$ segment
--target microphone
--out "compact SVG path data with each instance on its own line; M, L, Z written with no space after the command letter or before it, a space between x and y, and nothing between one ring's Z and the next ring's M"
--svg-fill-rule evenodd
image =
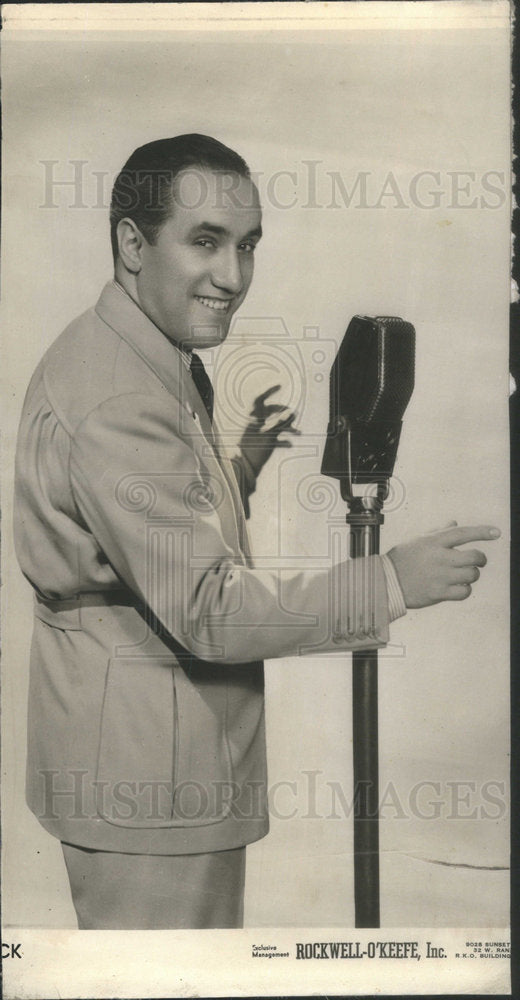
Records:
M404 413L414 389L415 331L413 325L397 317L375 317L355 316L350 323L331 369L330 378L330 409L326 440L321 469L322 474L339 479L343 500L353 496L353 485L372 483L386 496L388 480L393 473Z

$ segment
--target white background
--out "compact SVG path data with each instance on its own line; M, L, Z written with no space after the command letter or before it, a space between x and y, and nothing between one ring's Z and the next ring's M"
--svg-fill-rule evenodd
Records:
M255 393L281 380L281 398L296 406L302 435L292 452L280 452L267 467L253 501L252 535L259 556L319 561L327 556L330 527L342 524L343 506L325 479L325 501L305 501L305 484L317 483L328 410L327 370L353 313L401 315L417 327L417 385L405 418L396 474L396 499L387 514L381 547L445 523L496 523L505 533L498 543L484 545L490 562L468 602L410 613L392 627L392 644L380 667L380 749L382 790L391 782L406 819L389 805L382 823L382 919L384 926L507 926L508 815L487 819L478 810L499 811L481 798L484 781L508 782L507 456L507 351L509 230L507 198L500 207L450 207L450 171L470 171L475 178L460 205L480 197L482 174L501 170L507 191L509 164L508 14L502 6L449 4L458 15L432 26L410 10L378 20L375 5L346 4L341 23L286 27L264 21L263 29L218 30L218 24L197 30L127 31L121 7L117 31L94 32L86 10L72 31L14 32L7 7L4 51L5 133L3 265L6 397L11 405L5 422L4 785L4 920L9 926L75 927L59 844L43 831L24 805L24 728L31 613L30 590L15 565L10 537L12 448L24 391L39 357L69 320L94 303L111 272L107 210L97 206L95 171L105 172L105 202L112 178L135 147L154 138L195 131L212 134L242 153L260 177L265 235L258 253L255 281L220 358L209 356L218 389L229 353L239 345L246 360L240 382L245 417ZM327 781L340 782L348 801L351 795L350 665L347 658L272 660L267 666L267 710L270 783L291 782L276 791L275 814L297 812L292 819L273 818L270 836L248 849L247 926L353 926L351 819L328 817ZM369 174L369 203L376 203L391 169L406 205L389 195L376 207L331 207L327 171L338 171L350 189L359 171ZM85 160L85 208L71 208L72 188L55 188L56 208L45 208L44 160L57 160L55 178L72 178L71 160ZM440 171L440 180L423 182L420 196L426 203L428 186L442 191L442 204L432 210L412 205L408 185L419 171ZM427 781L418 808L436 798L443 814L436 822L419 818L408 800L419 783ZM320 207L306 208L308 160L319 161ZM450 782L473 782L457 819L450 819ZM268 198L267 181L279 169L296 173L296 179L280 178L277 197L296 206L282 210ZM319 818L308 818L307 771L317 772ZM326 361L315 362L303 328L316 330ZM259 345L262 330L273 336L277 351ZM235 433L229 411L221 407L222 423ZM290 362L304 357L303 376ZM258 363L247 368L253 344ZM277 338L282 320L289 340Z

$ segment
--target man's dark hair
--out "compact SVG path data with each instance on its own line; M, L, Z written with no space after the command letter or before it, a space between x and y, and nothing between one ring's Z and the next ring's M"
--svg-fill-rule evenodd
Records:
M245 160L237 153L212 137L200 134L187 134L158 140L145 144L134 151L116 178L112 193L110 212L111 242L114 261L118 257L117 225L122 218L131 218L149 243L154 244L161 228L171 214L174 205L173 194L173 183L179 172L190 167L237 174L249 178L250 172Z

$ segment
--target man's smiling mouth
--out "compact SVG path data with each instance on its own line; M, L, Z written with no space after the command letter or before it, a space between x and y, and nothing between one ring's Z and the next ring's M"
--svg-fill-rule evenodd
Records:
M205 297L196 295L196 300L214 311L227 312L230 307L232 299L221 300L221 299Z

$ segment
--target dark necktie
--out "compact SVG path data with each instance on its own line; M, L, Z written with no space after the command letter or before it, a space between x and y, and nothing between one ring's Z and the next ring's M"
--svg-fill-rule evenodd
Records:
M211 423L213 416L213 407L214 395L213 388L202 361L198 355L192 352L191 358L190 369L193 380L206 409Z

